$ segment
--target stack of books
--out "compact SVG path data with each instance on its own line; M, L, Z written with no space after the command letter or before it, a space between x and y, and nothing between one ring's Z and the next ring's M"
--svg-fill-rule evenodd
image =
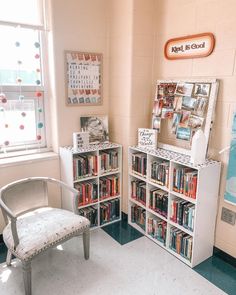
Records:
M190 261L191 261L192 253L193 242L193 238L189 235L174 227L172 227L170 231L170 249L171 249L182 256Z
M108 201L101 204L100 205L100 223L101 225L106 223L109 222L119 219L120 213L120 200L118 199L113 199L115 200Z
M149 208L158 213L166 218L167 218L168 210L168 193L160 189L152 189L151 191L150 189L149 207Z
M95 181L92 180L81 183L76 183L74 188L78 190L78 206L81 206L93 203L98 201L98 186L96 181Z
M133 204L131 207L131 222L136 223L138 225L145 231L146 214L146 210L142 208L139 206Z
M195 206L196 205L192 204L191 203L184 200L178 199L172 199L171 202L171 207L170 205L171 211L170 218L173 222L177 223L182 226L191 231L195 230L194 229Z
M96 155L88 154L83 154L85 155L80 155L73 158L73 176L74 180L75 180L86 177L96 176L98 172L97 165L97 157Z
M132 156L132 172L133 172L143 177L146 177L147 163L147 158L146 154L142 153L133 153Z
M196 199L197 185L197 171L190 168L182 167L175 167L173 171L173 190L176 192L186 195L186 196L191 198Z
M99 156L100 160L100 170L101 174L102 174L110 172L117 170L118 170L119 166L118 155L118 151L116 150L110 150L106 151L102 151Z
M146 183L142 181L138 180L134 180L132 181L131 182L131 198L135 199L136 200L141 203L141 204L146 205Z
M120 180L119 176L115 175L110 175L112 176L103 177L99 179L99 196L101 200L111 197L118 196L120 193Z
M161 242L165 245L166 245L166 238L167 226L167 222L164 221L157 218L153 218L149 217L148 220L148 234L154 238Z
M156 161L153 161L151 164L151 181L163 186L168 187L169 185L169 162L165 161L160 162Z

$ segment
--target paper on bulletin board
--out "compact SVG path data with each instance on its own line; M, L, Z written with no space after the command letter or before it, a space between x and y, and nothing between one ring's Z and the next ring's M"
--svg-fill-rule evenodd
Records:
M226 188L224 197L225 201L229 202L234 205L236 205L236 111L233 115L232 135L232 137L230 147L229 159L228 166L226 182Z

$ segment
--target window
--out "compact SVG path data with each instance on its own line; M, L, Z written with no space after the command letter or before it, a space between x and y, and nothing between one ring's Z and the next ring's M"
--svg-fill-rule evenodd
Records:
M25 150L46 147L44 104L45 106L45 90L43 70L43 61L45 52L43 43L45 31L42 20L43 10L42 5L43 1L35 0L7 0L9 1L0 0L0 36L1 40L0 53L0 154L4 152L19 150ZM15 7L14 12L10 7Z

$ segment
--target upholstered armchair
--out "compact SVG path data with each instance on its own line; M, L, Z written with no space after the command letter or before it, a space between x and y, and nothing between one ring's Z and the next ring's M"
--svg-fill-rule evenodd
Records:
M89 230L90 224L89 220L83 217L78 215L78 211L77 207L78 201L78 193L75 189L60 181L52 178L42 177L33 177L16 181L5 186L0 189L0 206L7 226L3 229L3 238L8 250L6 263L10 267L12 255L21 260L23 268L23 274L25 290L25 295L31 295L32 290L31 285L31 260L49 248L54 247L78 235L83 234L83 239L84 255L85 259L89 259L89 242L90 234ZM53 184L67 191L72 204L73 212L57 208L48 207L48 188L49 184Z

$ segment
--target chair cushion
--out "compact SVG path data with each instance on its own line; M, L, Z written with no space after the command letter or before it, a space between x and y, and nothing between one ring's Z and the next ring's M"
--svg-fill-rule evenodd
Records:
M52 246L83 232L91 225L88 219L66 210L48 207L44 207L30 212L18 217L17 222L17 229L19 240L19 244L14 250L14 246L10 223L6 226L3 232L3 238L6 245L15 256L22 260L26 261L32 259L36 255L48 248L52 247Z

